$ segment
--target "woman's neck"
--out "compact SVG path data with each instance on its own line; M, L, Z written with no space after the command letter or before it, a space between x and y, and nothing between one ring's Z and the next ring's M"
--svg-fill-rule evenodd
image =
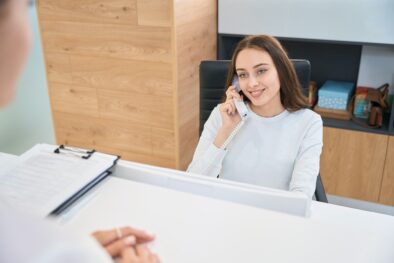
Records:
M250 107L253 111L255 113L260 116L267 118L276 116L283 112L285 109L280 100L278 101L270 101L273 103L269 103L264 105L259 106L253 105L251 102Z

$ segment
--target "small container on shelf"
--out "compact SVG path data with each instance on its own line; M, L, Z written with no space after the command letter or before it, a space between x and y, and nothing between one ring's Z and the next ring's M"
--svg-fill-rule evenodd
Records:
M351 112L349 108L349 102L354 90L354 84L350 82L337 81L327 80L323 85L318 92L318 102L314 109L319 114L324 117L346 120L350 120L352 116Z
M349 82L337 81L327 80L319 90L318 93L319 98L318 103L318 107L322 108L338 110L347 110L348 104L353 92L354 88L354 83Z
M357 87L355 96L354 101L354 106L353 113L356 118L368 119L366 118L368 118L371 106L369 100L367 99L368 91L369 87L364 87L358 86L360 87Z
M309 107L313 108L316 104L317 100L317 85L316 81L310 81L308 87L308 101Z

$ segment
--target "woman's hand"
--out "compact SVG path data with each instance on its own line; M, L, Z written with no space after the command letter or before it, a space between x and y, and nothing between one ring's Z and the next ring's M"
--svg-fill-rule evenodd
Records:
M132 247L128 247L122 250L120 258L118 262L123 263L159 263L160 261L158 257L153 253L144 245L138 245L134 248Z
M239 100L243 100L243 99L233 86L231 86L227 89L226 94L226 100L224 103L220 104L219 108L222 119L222 127L226 129L230 129L230 130L234 129L241 120L241 118L238 112L234 103L233 99Z
M149 242L154 240L154 236L151 235L141 230L129 227L123 227L117 228L111 230L99 231L92 233L92 235L112 257L117 257L121 256L122 251L127 248L131 248L134 246L144 243ZM144 260L140 262L145 262Z
M226 92L226 101L219 106L219 110L221 115L222 122L222 126L218 131L218 133L214 141L214 145L219 148L221 147L226 140L230 135L231 133L240 122L241 120L240 114L238 113L234 103L233 99L241 100L243 99L233 86L230 86Z

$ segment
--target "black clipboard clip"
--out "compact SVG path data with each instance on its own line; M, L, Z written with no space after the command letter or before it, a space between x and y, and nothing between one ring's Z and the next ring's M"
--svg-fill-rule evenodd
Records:
M94 149L90 150L88 150L72 147L61 145L53 151L55 152L53 153L61 154L59 153L70 154L79 157L83 159L89 159L95 151Z

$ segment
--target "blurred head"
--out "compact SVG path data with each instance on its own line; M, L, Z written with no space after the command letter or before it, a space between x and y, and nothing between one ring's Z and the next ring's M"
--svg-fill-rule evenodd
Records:
M228 73L226 87L230 86L233 74L238 74L240 87L244 96L244 100L250 102L252 109L258 107L282 107L290 111L294 111L307 107L307 102L301 91L301 86L299 82L293 65L279 41L273 37L265 35L247 37L240 41L236 47L233 55L230 68Z
M26 60L31 43L31 34L28 21L28 0L0 0L0 107L4 106L10 102L14 96L15 91L18 78L22 70Z

